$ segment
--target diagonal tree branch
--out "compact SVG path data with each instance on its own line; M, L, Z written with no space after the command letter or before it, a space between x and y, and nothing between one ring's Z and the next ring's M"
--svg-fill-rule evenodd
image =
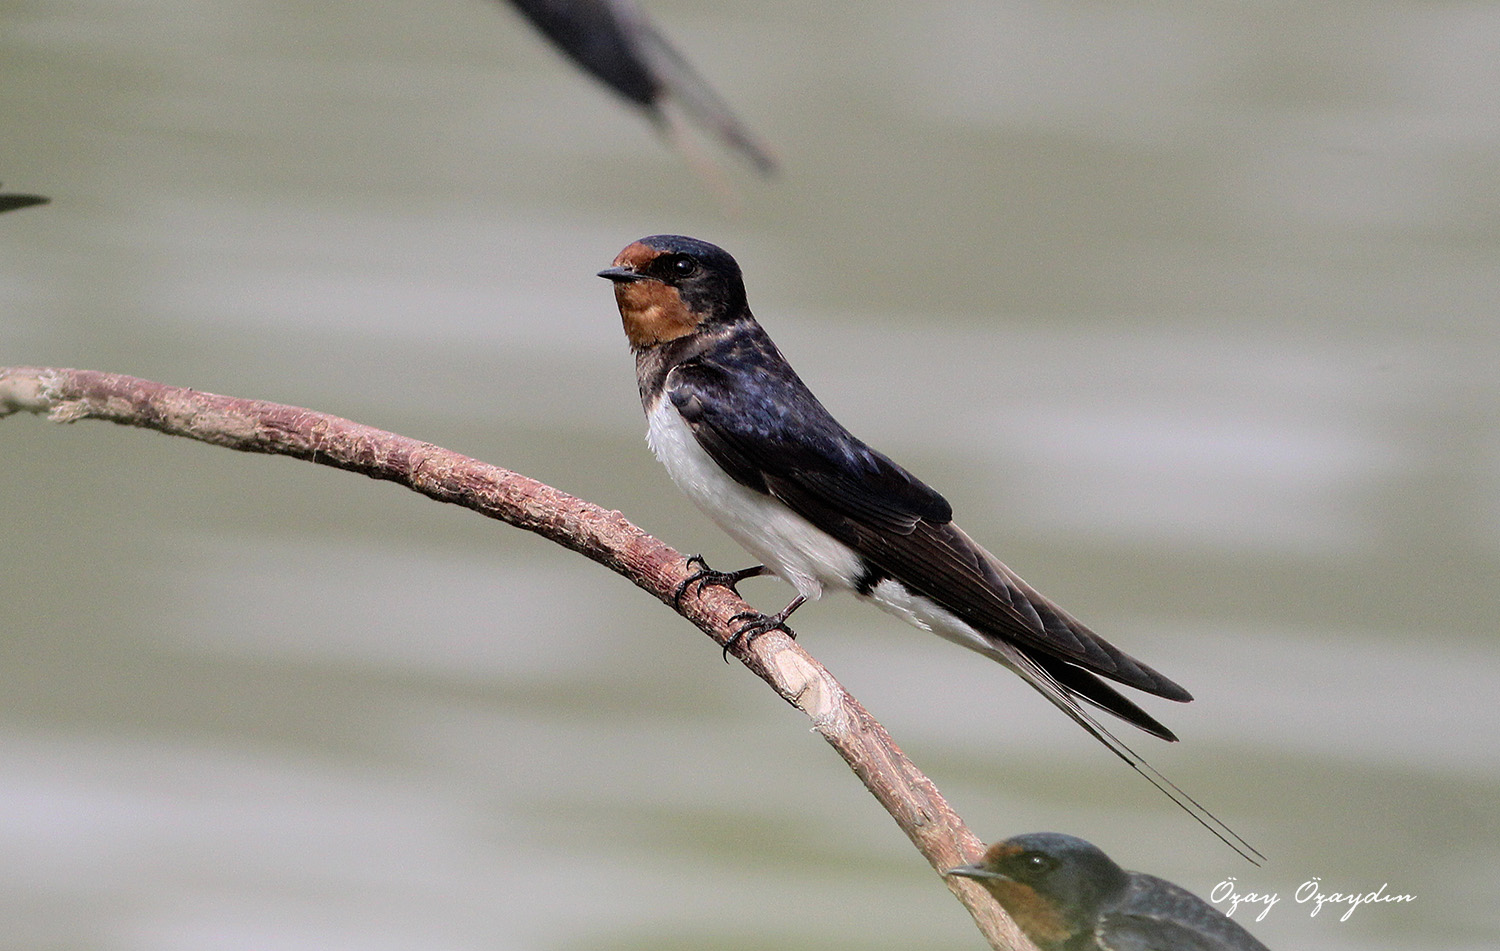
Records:
M106 372L54 368L0 367L0 418L18 412L45 414L58 423L94 419L151 429L241 451L286 455L398 483L439 501L456 504L537 534L607 566L672 607L674 591L691 574L682 555L632 524L623 516L521 475L426 443L314 411L275 403L216 395ZM951 809L931 781L909 761L878 722L815 660L782 632L772 632L746 643L742 640L730 651L789 703L806 714L937 871L980 860L984 847ZM944 878L946 886L963 902L994 951L1036 951L985 889L965 878ZM750 606L720 587L685 595L676 609L722 646L733 631L729 618Z

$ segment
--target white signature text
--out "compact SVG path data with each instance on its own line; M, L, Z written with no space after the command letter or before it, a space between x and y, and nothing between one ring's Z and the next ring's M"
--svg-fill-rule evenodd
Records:
M1346 922L1360 905L1387 903L1408 903L1415 900L1415 896L1408 894L1387 894L1388 883L1383 883L1375 891L1362 892L1325 891L1320 877L1312 877L1300 885L1292 895L1295 903L1310 906L1309 917L1316 917L1326 904L1335 907L1347 906L1339 920ZM1275 892L1241 891L1236 878L1229 877L1214 887L1209 897L1215 904L1226 905L1225 913L1229 918L1243 905L1251 908L1259 906L1260 910L1254 921L1261 921L1282 898Z

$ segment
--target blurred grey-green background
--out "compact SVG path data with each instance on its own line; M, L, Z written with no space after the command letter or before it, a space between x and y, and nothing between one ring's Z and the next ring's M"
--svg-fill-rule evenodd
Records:
M803 609L800 637L862 699L984 838L1056 828L1206 895L1222 880L1283 899L1253 930L1271 947L1300 950L1493 948L1500 938L1497 581L1500 553L1500 6L1461 2L1117 3L1017 0L894 3L654 0L648 9L785 163L769 183L722 157L739 199L736 214L635 116L565 63L508 9L486 1L300 3L259 0L2 0L0 19L0 180L55 201L0 218L0 362L90 367L329 411L509 466L613 508L677 546L731 568L744 556L676 493L645 448L633 373L608 287L592 275L636 236L676 230L724 244L746 268L752 305L803 375L841 420L946 492L968 531L1100 632L1194 690L1194 705L1153 704L1183 743L1131 742L1272 857L1262 870L1246 866L1000 667L844 598ZM0 944L12 949L961 949L981 946L965 914L807 723L693 629L614 575L525 534L349 474L91 423L62 428L20 416L0 422ZM1414 894L1414 903L1310 912L1292 893L1315 877L1326 891ZM761 607L780 607L787 589L764 580L743 589Z

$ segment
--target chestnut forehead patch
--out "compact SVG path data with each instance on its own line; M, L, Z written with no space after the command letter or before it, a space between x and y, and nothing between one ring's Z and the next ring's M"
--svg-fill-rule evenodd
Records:
M636 270L640 270L664 252L640 242L636 241L624 248L613 261L613 265L617 267L629 267Z
M994 845L986 852L985 857L986 862L997 862L1001 859L1020 854L1025 850L1021 846L1006 842L1002 842Z

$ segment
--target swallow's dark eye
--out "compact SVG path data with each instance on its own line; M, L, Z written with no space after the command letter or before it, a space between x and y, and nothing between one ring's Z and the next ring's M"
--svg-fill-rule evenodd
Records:
M674 277L683 278L690 276L697 271L698 264L692 257L685 255L678 255L671 260L669 267Z
M1053 858L1038 852L1031 852L1021 856L1020 863L1023 870L1028 874L1038 876L1049 872L1055 865Z

